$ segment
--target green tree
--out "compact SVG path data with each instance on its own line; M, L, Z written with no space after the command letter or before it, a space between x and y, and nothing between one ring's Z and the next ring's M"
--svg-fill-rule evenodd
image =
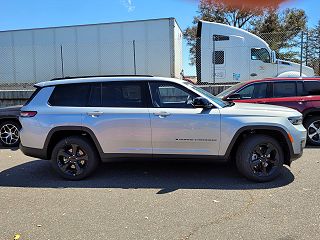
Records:
M301 47L301 43L302 31L306 30L307 17L304 10L298 9L292 8L294 9L287 9L280 11L276 9L272 9L265 11L264 15L254 22L252 22L253 27L252 32L259 36L267 42L272 50L275 50L278 58L288 60L299 62L300 61Z
M313 29L312 28L309 32L308 36L308 40L305 45L305 56L307 65L313 68L314 68L316 75L320 75L320 19L318 23Z

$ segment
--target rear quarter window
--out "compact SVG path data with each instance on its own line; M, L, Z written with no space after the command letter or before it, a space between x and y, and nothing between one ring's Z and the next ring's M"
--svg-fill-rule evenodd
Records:
M48 103L52 106L60 106L79 107L83 107L87 105L88 100L91 87L90 84L66 84L62 85L56 85L49 99Z
M40 91L42 88L38 87L37 87L30 97L25 103L24 106L28 105Z

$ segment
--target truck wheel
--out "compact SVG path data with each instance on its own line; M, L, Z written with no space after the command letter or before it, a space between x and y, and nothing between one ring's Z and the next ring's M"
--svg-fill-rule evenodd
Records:
M281 172L283 166L284 160L284 156L283 151L278 141L271 137L264 135L252 135L245 139L239 147L237 151L236 160L236 164L239 172L247 178L254 181L259 182L265 182L270 181L276 178Z
M313 117L307 118L304 124L305 127L307 131L307 140L309 144L320 146L320 116L315 116Z
M95 148L86 138L79 136L73 136L63 139L57 143L53 150L51 160L53 168L60 174L63 178L71 180L80 180L85 178L92 174L97 167L100 161L97 152Z
M17 121L13 121L9 120L0 124L0 142L2 146L9 147L15 147L19 146L20 141L19 132L21 128L20 124Z

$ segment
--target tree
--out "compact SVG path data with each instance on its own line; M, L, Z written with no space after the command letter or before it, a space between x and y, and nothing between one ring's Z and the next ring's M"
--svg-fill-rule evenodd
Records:
M307 44L305 46L305 51L306 49L305 56L307 65L311 67L315 70L316 75L320 75L320 20L317 25L312 29L309 32Z
M260 37L266 41L269 45L271 49L276 51L278 58L299 62L300 61L301 47L301 43L302 31L306 30L307 17L304 10L298 9L292 8L294 9L286 9L282 11L275 9L269 9L259 20L252 23L253 27L252 32Z

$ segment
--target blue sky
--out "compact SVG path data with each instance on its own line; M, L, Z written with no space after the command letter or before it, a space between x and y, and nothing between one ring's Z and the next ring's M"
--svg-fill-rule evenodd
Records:
M4 30L58 26L109 22L113 22L144 19L154 18L175 17L183 30L192 24L193 17L196 13L197 9L197 2L193 0L160 0L162 1L151 0L80 0L0 0L1 7L0 10L0 30ZM294 0L284 5L283 7L292 7L304 9L309 17L309 26L315 25L320 18L319 12L320 4L320 0ZM188 66L188 51L184 46L184 67L187 73L192 73L194 69Z

